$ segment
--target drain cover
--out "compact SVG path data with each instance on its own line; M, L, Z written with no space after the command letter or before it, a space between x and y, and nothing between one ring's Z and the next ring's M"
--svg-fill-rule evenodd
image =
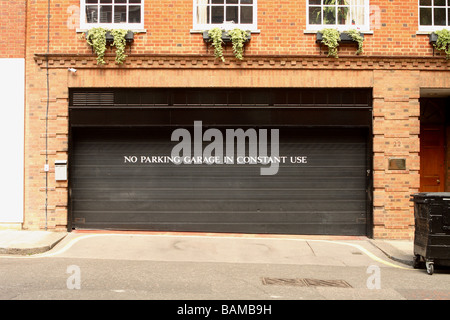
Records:
M281 278L273 278L263 277L262 280L263 285L278 285L297 286L307 286L307 285L304 281L304 279Z
M308 279L304 279L308 286L313 286L332 287L347 288L351 288L351 285L346 282L347 281L341 280L328 280Z
M314 287L330 287L347 288L351 288L352 286L344 280L330 280L312 279L304 278L306 279L296 278L278 278L264 277L261 279L263 285L272 285L291 286Z

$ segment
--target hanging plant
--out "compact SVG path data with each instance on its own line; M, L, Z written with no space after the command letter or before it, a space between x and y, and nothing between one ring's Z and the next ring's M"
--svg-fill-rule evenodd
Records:
M133 35L131 31L120 29L114 29L110 30L99 27L100 28L93 28L88 31L86 35L86 40L88 44L92 46L94 51L97 55L97 64L104 64L106 63L104 59L108 41L113 41L110 45L116 47L116 56L115 60L118 64L122 64L126 58L125 51L127 40L126 36L130 31L132 39ZM107 36L110 39L112 35L112 40L107 40Z
M203 32L203 40L208 43L211 42L211 46L214 47L214 54L215 58L220 59L224 62L225 60L223 53L223 48L224 44L231 42L233 50L235 57L239 60L243 60L243 53L244 43L250 40L251 36L249 31L245 31L238 28L236 28L227 32L219 28L214 28Z
M125 36L128 32L128 30L118 29L112 29L114 30L110 30L110 31L114 38L114 41L111 46L114 46L116 49L116 55L115 60L118 64L122 64L125 60L127 56L125 53L126 41Z
M247 31L242 30L238 28L229 31L228 34L231 38L232 45L235 56L238 60L243 60L243 52L244 44L246 41L249 34Z
M433 45L435 46L437 50L444 51L446 55L446 59L449 60L450 58L450 32L448 29L444 29L439 31L435 31L436 36L437 34L437 39L435 44Z
M86 36L86 40L89 45L91 45L94 51L97 55L97 64L104 64L106 63L104 59L104 57L106 49L106 36L107 30L103 28L99 27L100 28L93 28L89 30Z
M321 34L322 32L322 40L321 42L328 47L328 56L330 57L338 58L338 52L337 47L339 46L340 34L338 30L330 28L326 28L320 31Z
M219 28L213 28L208 31L208 34L212 41L212 42L211 46L214 47L214 54L215 58L220 59L221 59L224 63L225 59L223 55L223 49L222 30Z
M364 52L363 47L364 37L362 37L359 31L355 29L351 29L353 30L343 31L346 33L351 37L353 41L357 42L358 46L358 49L356 53L357 55L362 53Z

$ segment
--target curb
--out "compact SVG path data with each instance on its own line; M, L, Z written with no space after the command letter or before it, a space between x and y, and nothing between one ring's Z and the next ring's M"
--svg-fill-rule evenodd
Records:
M375 247L385 254L388 258L392 260L406 265L411 267L414 265L413 258L411 255L411 259L408 259L404 256L407 255L396 248L385 242L381 241L373 240L369 240L369 244L370 243Z
M8 247L0 247L0 254L7 255L29 255L40 254L49 251L67 236L67 233L62 235L63 234L55 234L50 237L51 238L42 242L48 242L45 244L32 244L26 245L28 244L18 245L12 245Z

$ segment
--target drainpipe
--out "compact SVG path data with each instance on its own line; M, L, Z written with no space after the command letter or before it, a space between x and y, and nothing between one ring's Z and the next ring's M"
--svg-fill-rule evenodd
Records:
M45 165L44 169L45 173L45 229L47 232L48 224L48 175L49 171L48 154L48 125L49 105L49 101L50 95L49 90L49 64L50 38L50 0L48 0L47 17L48 22L47 29L47 44L46 67L46 85L47 97L46 106L45 141Z

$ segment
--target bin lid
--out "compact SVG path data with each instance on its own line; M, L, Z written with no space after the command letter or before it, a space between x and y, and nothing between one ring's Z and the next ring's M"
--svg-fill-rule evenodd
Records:
M450 192L423 192L421 193L417 193L412 195L413 197L418 198L449 198L450 201Z

